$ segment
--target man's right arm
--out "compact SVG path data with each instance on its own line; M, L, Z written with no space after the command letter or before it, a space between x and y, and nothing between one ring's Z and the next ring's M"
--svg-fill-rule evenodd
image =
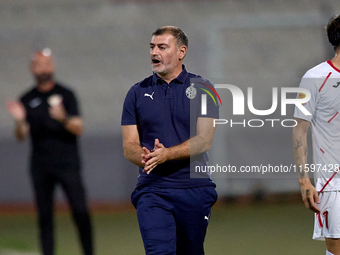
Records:
M15 136L18 141L23 141L28 136L29 132L29 125L26 120L26 111L22 103L14 101L7 101L7 109L10 114L11 114L15 121Z
M16 139L19 141L24 141L28 135L29 131L29 124L24 120L20 121L16 121L15 134Z
M124 155L127 159L138 166L143 167L145 166L142 162L143 159L141 155L145 153L140 144L140 139L137 125L123 125L122 128L123 145Z
M308 171L306 171L308 153L307 134L310 126L310 122L305 120L296 118L297 124L293 130L293 149L295 162L297 171L299 175L299 186L300 184L302 198L305 206L314 212L319 213L320 210L315 203L320 203L318 193L315 188L311 183L308 175Z

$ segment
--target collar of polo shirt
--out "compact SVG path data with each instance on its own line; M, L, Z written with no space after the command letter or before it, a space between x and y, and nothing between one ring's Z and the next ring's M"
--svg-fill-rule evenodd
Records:
M183 84L187 75L187 71L185 66L183 63L182 67L182 71L178 76L178 77L173 80L168 84L161 78L155 73L153 73L153 83L155 84L159 84L165 86L171 86L172 84L176 84L178 83Z

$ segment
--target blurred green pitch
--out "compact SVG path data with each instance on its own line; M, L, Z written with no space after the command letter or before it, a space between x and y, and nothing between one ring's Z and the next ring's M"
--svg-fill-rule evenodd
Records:
M304 207L302 204L282 205L260 205L245 207L241 207L222 205L214 206L205 243L205 250L207 255L225 255L229 254L248 255L264 255L268 254L285 255L302 255L325 254L325 243L311 240L313 225L313 214ZM130 212L107 214L93 214L93 222L95 234L95 245L96 255L135 255L144 254L142 242L139 231L135 212ZM5 250L14 250L22 252L34 252L39 253L35 215L14 215L8 216L2 215L0 219L0 255L5 254ZM77 255L81 254L75 230L69 215L62 214L57 216L55 221L56 231L56 255Z

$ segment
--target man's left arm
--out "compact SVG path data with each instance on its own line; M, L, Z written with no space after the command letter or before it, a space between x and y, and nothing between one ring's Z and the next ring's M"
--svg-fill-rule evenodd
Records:
M76 97L74 93L72 92L68 92L70 93L65 94L63 101L59 104L55 106L51 106L49 109L50 116L61 123L62 123L65 129L72 134L78 136L82 135L83 131L83 121L79 113L78 102Z
M211 147L216 128L213 124L214 118L199 117L197 120L197 124L196 135L181 144L171 147L167 148L156 138L155 143L154 150L150 152L147 148L143 148L145 153L143 155L145 166L142 172L146 172L148 174L158 165L171 160L178 160L190 158L190 156L194 156L209 150Z
M83 121L81 117L77 116L73 116L65 119L67 120L64 122L64 126L67 131L73 134L78 136L82 135L83 131Z
M49 109L50 116L58 121L63 124L65 129L69 132L75 135L80 136L83 132L83 121L81 117L79 116L68 116L68 115L63 104L62 103L56 106L51 106Z

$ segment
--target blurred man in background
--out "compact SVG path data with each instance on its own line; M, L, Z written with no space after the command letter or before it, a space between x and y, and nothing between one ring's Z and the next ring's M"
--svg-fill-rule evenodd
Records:
M206 166L208 162L207 152L210 148L215 131L213 124L214 118L218 118L218 105L213 104L210 96L207 102L207 114L201 113L200 101L203 90L196 89L200 84L192 82L199 80L203 83L209 83L210 89L213 84L197 75L187 72L186 67L182 64L188 47L188 39L186 35L181 29L171 26L166 26L156 30L153 34L150 45L150 53L153 75L136 84L129 90L124 103L122 118L123 147L126 158L141 168L136 189L132 195L132 202L136 208L140 229L144 244L146 254L155 254L199 255L204 254L203 244L210 216L210 211L217 198L214 183L208 173L198 178L191 178L190 165Z
M293 138L293 148L296 166L299 170L299 182L301 190L302 198L307 208L315 212L315 219L313 239L320 240L326 240L327 254L340 255L340 185L338 173L340 165L340 130L339 126L340 117L339 113L340 105L340 16L336 16L330 20L327 26L327 33L329 41L335 49L335 57L331 60L326 61L307 71L301 80L300 87L309 90L311 94L311 99L304 106L312 115L306 115L296 106L294 116L298 124L294 127ZM307 134L310 127L312 128L313 144L313 152L314 164L307 164L308 147L307 144ZM314 172L315 182L315 188L311 183L308 174L309 171ZM305 94L299 94L299 98L304 98Z
M72 211L74 220L78 229L83 249L85 255L93 255L91 223L80 173L80 161L78 152L77 137L83 133L83 122L79 114L77 102L73 92L56 82L54 78L55 65L50 50L45 49L35 53L30 65L30 70L35 79L35 86L20 98L20 102L12 101L7 101L7 109L15 120L15 135L18 141L22 141L30 134L32 147L31 151L30 168L37 206L42 248L44 255L52 255L54 251L53 230L53 206L55 185L60 184L66 195Z

